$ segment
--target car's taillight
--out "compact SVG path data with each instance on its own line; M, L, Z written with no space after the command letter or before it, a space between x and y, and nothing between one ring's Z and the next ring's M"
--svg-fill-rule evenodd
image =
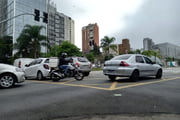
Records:
M42 66L46 69L49 69L49 66L46 64L45 64Z
M126 67L131 65L129 65L129 64L124 61L121 61L119 65L122 66Z
M79 63L75 63L76 67L80 67L80 64Z
M90 68L92 68L92 64L90 62Z

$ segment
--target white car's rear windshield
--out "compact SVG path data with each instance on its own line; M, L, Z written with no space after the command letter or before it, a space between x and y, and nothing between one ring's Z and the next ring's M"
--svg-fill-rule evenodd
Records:
M111 59L114 60L125 60L130 59L128 58L132 55L120 55L122 56L117 56Z

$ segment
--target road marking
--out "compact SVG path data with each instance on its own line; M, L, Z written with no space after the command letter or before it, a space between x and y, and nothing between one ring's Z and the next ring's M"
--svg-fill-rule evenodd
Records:
M75 84L77 85L73 84L63 84L66 85L70 86L81 87L92 88L104 90L108 90L109 88L98 87L86 85L79 85Z
M63 82L60 84L66 84L66 83L75 81L77 80L70 80L68 81Z
M115 97L121 97L123 95L121 94L114 94Z
M111 90L115 89L115 88L118 83L116 80L115 82L112 82L114 83L110 86L109 90Z
M121 89L133 87L140 86L144 85L157 83L164 82L168 81L173 80L179 79L180 77L174 77L176 78L163 79L156 81L147 82L143 83L139 83L125 86L117 87L119 88L115 88L112 90L116 90L119 89L117 90Z
M133 83L119 87L116 87L119 83L116 81L112 83L109 83L110 87L106 88L102 87L97 87L92 85L101 85L103 84L87 84L83 85L73 84L68 83L71 82L75 81L76 80L71 80L64 82L58 82L44 81L30 80L33 82L41 83L54 84L59 85L57 84L62 85L64 85L76 87L92 88L97 89L110 91L123 89L128 88L140 86L145 85L157 83L169 81L173 80L180 79L180 77L174 77L176 78L162 79L157 81L153 81L140 83ZM107 84L108 86L108 83L102 83L104 84L102 85ZM122 85L125 83L121 83L121 85Z

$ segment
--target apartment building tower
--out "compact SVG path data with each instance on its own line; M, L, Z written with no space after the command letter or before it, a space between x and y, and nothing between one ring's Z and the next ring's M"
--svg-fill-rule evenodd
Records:
M143 49L146 50L152 50L154 45L154 43L151 38L144 38L143 41Z
M93 50L95 46L99 46L99 28L97 24L97 23L93 24L90 24L82 28L82 51L83 53L87 53L91 50Z
M119 54L127 54L130 50L130 48L129 39L123 39L122 42L122 44L119 44L118 49L119 47Z
M40 17L41 15L42 17L44 12L47 13L47 0L1 0L0 7L0 21L6 21L0 24L0 36L12 36L13 40L13 44L16 43L16 40L19 36L24 28L25 25L36 25L45 27L42 29L41 34L46 36L47 34L47 24L42 21L44 20L40 19L39 21L35 21L34 18L34 11L35 9L39 10ZM47 49L43 47L42 49L45 53L46 50ZM13 54L17 53L15 52L17 51L13 50Z
M54 3L49 3L49 7L48 11L49 15L48 30L48 39L50 43L50 46L56 45L60 45L63 41L68 41L73 44L75 44L75 32L74 21L71 17L64 15L64 14L57 11L56 6Z
M6 22L0 23L0 37L5 36L12 36L13 40L13 44L16 43L16 40L19 36L24 28L25 25L32 25L43 26L43 28L41 32L42 35L47 36L47 43L51 44L50 45L50 46L57 45L61 44L62 41L69 41L74 44L74 20L70 18L72 17L67 16L62 13L60 13L57 11L54 3L52 4L51 5L50 0L1 0L0 5L0 22L7 20ZM39 21L34 20L34 13L35 9L39 11L40 18ZM48 13L48 24L44 22L42 18L44 15L44 13ZM49 48L41 46L41 52L47 52ZM13 49L13 54L16 53L15 49L14 51Z

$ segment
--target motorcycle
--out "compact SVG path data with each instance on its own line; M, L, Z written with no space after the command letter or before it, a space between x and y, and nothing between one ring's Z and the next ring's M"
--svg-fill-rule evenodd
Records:
M77 66L73 64L68 65L70 66L68 70L66 76L65 74L65 70L57 67L58 68L52 68L51 72L50 73L50 78L54 81L58 81L65 78L69 77L73 77L78 81L79 81L83 80L84 76L84 74L80 72L79 71Z

